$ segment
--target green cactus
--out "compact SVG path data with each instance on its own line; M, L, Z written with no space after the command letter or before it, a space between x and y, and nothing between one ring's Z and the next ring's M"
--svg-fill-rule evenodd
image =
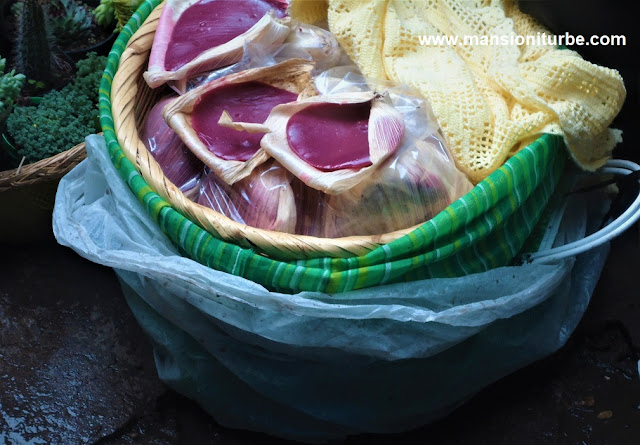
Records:
M16 99L19 95L25 79L24 74L16 74L15 70L12 70L5 73L6 59L0 57L0 127L2 127L4 122L12 110Z
M14 64L16 71L21 72L28 78L44 82L48 84L52 81L63 66L55 52L55 42L48 16L42 3L37 0L23 0L17 10L18 14L16 18L17 28L14 50Z

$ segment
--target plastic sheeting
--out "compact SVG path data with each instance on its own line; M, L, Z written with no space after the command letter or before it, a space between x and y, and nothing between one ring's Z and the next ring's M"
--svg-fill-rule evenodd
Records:
M114 268L120 279L130 308L153 342L158 376L177 391L195 400L222 425L258 431L307 442L324 442L359 433L390 433L410 430L444 416L486 385L562 347L585 311L608 252L608 246L561 262L507 267L454 279L436 279L391 285L332 295L307 292L291 295L271 292L251 281L208 268L180 255L139 203L111 164L102 136L87 137L88 158L60 181L52 223L57 240L91 261ZM583 201L570 201L557 237L568 241L585 236L587 212Z

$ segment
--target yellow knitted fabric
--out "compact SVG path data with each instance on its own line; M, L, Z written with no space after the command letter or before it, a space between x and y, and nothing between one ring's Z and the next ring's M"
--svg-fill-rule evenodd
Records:
M520 12L515 3L507 0L292 0L290 14L295 18L311 23L327 19L331 31L366 76L403 82L419 89L429 100L458 166L477 183L505 162L510 155L544 132L563 135L575 161L584 169L593 170L603 164L620 138L620 132L608 128L623 104L626 94L622 78L617 71L587 62L576 52L548 46L522 45L462 45L462 36L509 36L512 32L524 36L545 32L551 35L532 18ZM460 36L458 45L420 45L419 36Z

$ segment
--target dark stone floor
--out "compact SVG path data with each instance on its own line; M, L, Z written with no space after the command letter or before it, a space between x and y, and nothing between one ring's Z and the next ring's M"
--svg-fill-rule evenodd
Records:
M0 444L254 444L286 444L291 443L255 433L230 430L219 426L194 403L166 388L157 378L149 343L131 315L113 271L87 261L50 239L32 244L0 244ZM636 272L640 259L640 247L637 226L613 242L611 253L587 312L568 344L556 353L492 385L442 421L412 432L389 436L363 436L347 439L346 445L407 443L467 444L640 444L640 382L637 366L640 355L640 304Z

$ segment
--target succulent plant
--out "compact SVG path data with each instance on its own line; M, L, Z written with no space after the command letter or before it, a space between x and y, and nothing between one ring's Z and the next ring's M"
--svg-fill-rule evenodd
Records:
M25 80L25 76L22 74L17 74L14 69L5 73L6 63L6 59L0 57L0 128L12 110L15 101L19 94Z
M101 0L99 6L97 6L93 13L95 17L98 24L104 27L109 27L115 25L116 22L115 9L113 0Z
M8 133L17 145L17 153L20 157L24 156L28 163L52 156L68 149L84 140L85 136L99 131L98 108L98 88L106 62L106 58L89 52L88 57L76 63L77 73L72 82L60 89L47 92L37 106L15 106L7 121Z
M95 9L94 13L97 23L104 27L116 25L115 31L118 32L122 29L144 0L101 0L99 6Z
M62 48L67 48L71 46L76 42L87 42L92 36L92 30L93 22L92 17L87 7L81 3L75 0L52 0L47 6L50 19L51 31L57 42Z
M121 30L126 24L144 0L112 0L114 11L115 17L118 21L117 30Z

